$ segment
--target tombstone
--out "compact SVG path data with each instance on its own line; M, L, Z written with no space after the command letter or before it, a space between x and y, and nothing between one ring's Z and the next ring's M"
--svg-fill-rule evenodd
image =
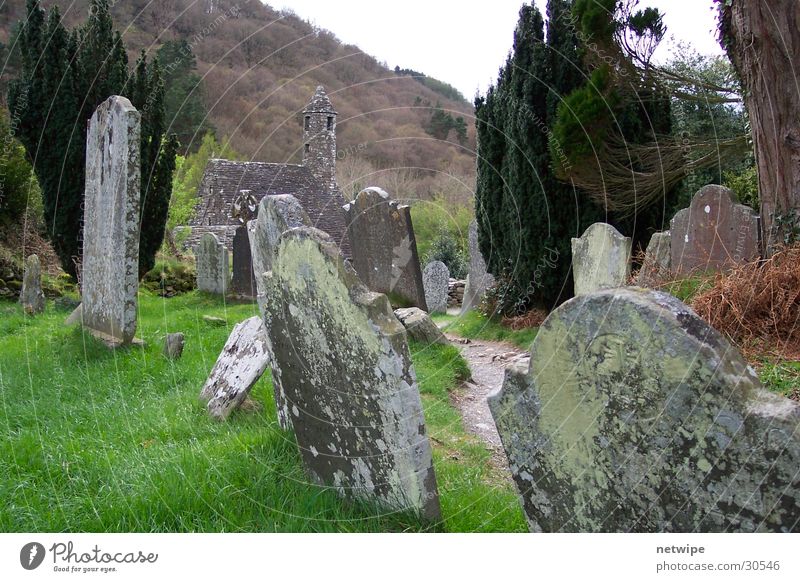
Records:
M25 312L32 315L42 313L45 308L45 297L41 285L41 268L39 259L36 254L29 255L25 262L22 287L19 300L22 305Z
M184 347L185 339L184 334L179 332L174 333L170 333L165 336L164 341L163 354L166 358L176 360L181 358Z
M348 234L352 251L353 265L360 278L369 289L389 296L393 304L402 307L414 306L428 311L414 232L409 207L391 200L388 194L380 188L370 187L360 192L356 198L344 207L347 216Z
M717 185L709 185L700 189L693 198L689 208L679 211L671 221L671 243L672 269L679 274L687 274L698 272L724 271L738 264L750 262L759 259L759 218L753 210L737 201L735 194L730 189Z
M645 252L645 256L641 267L636 277L636 284L640 286L647 287L658 285L667 281L671 274L671 234L669 230L662 232L657 232L652 235Z
M425 292L425 298L429 313L446 313L447 311L449 284L449 270L443 262L439 261L431 261L425 268L423 272L423 284Z
M464 291L461 312L462 316L468 311L479 306L486 292L494 283L494 277L487 272L487 267L483 256L479 247L477 222L474 219L469 226L468 235L470 260L469 271Z
M406 330L408 337L423 344L429 344L436 343L449 346L449 342L442 332L427 313L418 308L413 307L411 308L401 308L394 311L395 315Z
M329 235L315 228L303 227L286 231L280 238L272 269L264 278L268 295L265 322L274 352L273 376L280 379L291 412L293 428L305 468L314 481L390 510L414 511L427 520L440 520L438 493L419 392L404 329L394 315L387 297L364 286Z
M638 288L621 288L582 295L560 306L546 319L532 345L529 369L508 368L502 389L490 397L489 404L503 442L530 527L532 531L625 532L660 532L785 531L800 528L800 490L795 486L800 458L800 404L763 389L755 372L731 344L680 301L666 293Z
M264 329L263 322L259 316L255 316L235 325L201 391L200 400L207 405L208 412L215 419L224 420L244 401L253 386L263 374L269 364L270 356L269 343Z
M249 235L247 226L241 226L236 229L233 239L233 250L232 254L233 258L233 273L231 281L231 289L234 294L247 297L256 297L256 287Z
M111 96L98 107L90 120L87 134L82 266L82 303L71 319L80 321L88 329L111 345L133 343L136 327L139 256L140 213L140 114L125 97Z
M614 227L604 223L595 223L588 227L581 237L571 239L572 251L572 264L574 284L574 294L578 296L601 289L625 286L630 276L630 259L632 244L631 238L622 236Z
M225 295L229 288L229 262L228 251L213 233L205 233L195 248L197 286L197 290L219 295Z

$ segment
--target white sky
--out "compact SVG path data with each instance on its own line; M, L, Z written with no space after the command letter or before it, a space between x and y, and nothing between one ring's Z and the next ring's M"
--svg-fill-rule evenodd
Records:
M522 0L492 0L488 2L452 0L267 0L274 8L289 9L320 27L332 31L340 40L358 47L391 67L410 68L449 83L458 88L470 101L478 88L483 92L495 78L512 44L513 34ZM668 28L667 36L691 43L699 52L706 54L722 54L716 39L716 12L712 10L713 0L641 0L640 7L654 6L661 10ZM657 54L659 61L668 56L670 42L664 41ZM536 4L545 13L546 0L536 0Z

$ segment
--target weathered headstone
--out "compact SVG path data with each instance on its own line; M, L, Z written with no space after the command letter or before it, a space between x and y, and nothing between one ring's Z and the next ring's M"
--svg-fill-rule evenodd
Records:
M679 274L725 270L737 264L758 260L759 255L759 218L753 210L737 201L735 194L730 189L717 185L709 185L700 189L693 198L689 208L679 211L671 221L671 241L672 269Z
M474 219L469 226L468 235L470 260L469 271L465 287L461 311L462 315L471 309L479 306L485 293L494 283L494 277L488 273L486 263L479 246L477 222Z
M669 230L662 232L657 232L652 235L645 252L645 256L641 267L636 278L636 284L644 287L648 287L665 282L671 276L671 234Z
M179 359L182 355L185 339L183 333L177 332L168 334L165 336L164 341L163 355L169 359Z
M437 343L445 345L449 344L449 342L442 332L427 313L418 308L413 307L411 308L401 308L394 311L395 315L405 328L408 336L416 341L424 344Z
M229 288L229 258L228 251L213 233L205 233L195 249L197 286L198 290L214 294L225 295Z
M45 297L41 285L41 267L39 259L36 254L29 255L25 262L22 287L19 300L22 305L25 312L32 315L43 312L45 308Z
M354 268L365 285L371 290L388 295L392 301L402 307L415 306L428 311L414 232L409 207L391 200L388 194L380 188L370 187L360 192L353 201L344 206Z
M335 487L340 493L371 501L391 510L413 510L429 521L440 519L438 493L420 397L403 327L392 312L387 296L367 290L328 234L313 228L303 227L286 231L281 237L271 270L264 279L270 299L267 303L265 321L274 352L273 377L279 376L291 411L293 428L307 472L316 482Z
M425 268L423 272L423 283L426 301L429 313L446 313L447 309L449 284L449 270L443 262L439 261L431 261Z
M588 227L581 237L571 239L574 286L574 294L578 296L601 289L625 286L630 275L631 238L622 236L614 227L604 223L595 223Z
M254 316L238 324L234 327L203 388L200 395L201 402L206 403L210 416L223 421L244 401L253 386L266 370L270 360L269 345L261 318Z
M507 368L504 386L488 400L532 531L623 531L660 532L785 531L800 528L800 490L796 486L800 455L800 404L762 389L757 376L734 347L676 298L664 293L638 288L621 288L582 295L560 306L546 319L532 345L529 369Z
M111 96L98 107L90 121L87 135L82 268L82 304L78 309L79 319L84 326L111 344L127 344L133 341L136 329L139 253L140 209L140 114L125 97Z
M256 288L250 242L247 226L241 226L236 229L233 239L233 250L232 254L233 258L233 273L231 281L231 290L235 294L247 297L256 297Z

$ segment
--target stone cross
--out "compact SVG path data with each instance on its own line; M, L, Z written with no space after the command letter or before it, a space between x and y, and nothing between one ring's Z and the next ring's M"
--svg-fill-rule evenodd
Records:
M631 239L622 235L613 227L604 223L595 223L588 227L581 237L571 239L574 286L574 294L577 296L605 288L620 287L626 285L630 274Z
M201 238L195 250L197 278L197 286L198 290L214 294L224 295L228 292L230 275L229 270L229 254L225 246L211 233L206 233Z

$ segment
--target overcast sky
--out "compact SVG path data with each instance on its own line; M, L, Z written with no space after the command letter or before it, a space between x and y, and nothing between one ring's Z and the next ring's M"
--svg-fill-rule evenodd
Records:
M454 85L471 101L477 89L484 91L497 74L511 46L521 0L492 0L488 2L465 2L461 0L268 0L269 5L280 9L289 8L301 17L334 33L340 40L355 45L393 68L397 65L424 73ZM700 52L706 54L722 54L716 39L716 18L712 0L641 0L640 7L656 6L664 13L669 36L689 42ZM656 57L660 60L668 56L670 42L665 42ZM546 0L536 0L536 4L544 11Z

